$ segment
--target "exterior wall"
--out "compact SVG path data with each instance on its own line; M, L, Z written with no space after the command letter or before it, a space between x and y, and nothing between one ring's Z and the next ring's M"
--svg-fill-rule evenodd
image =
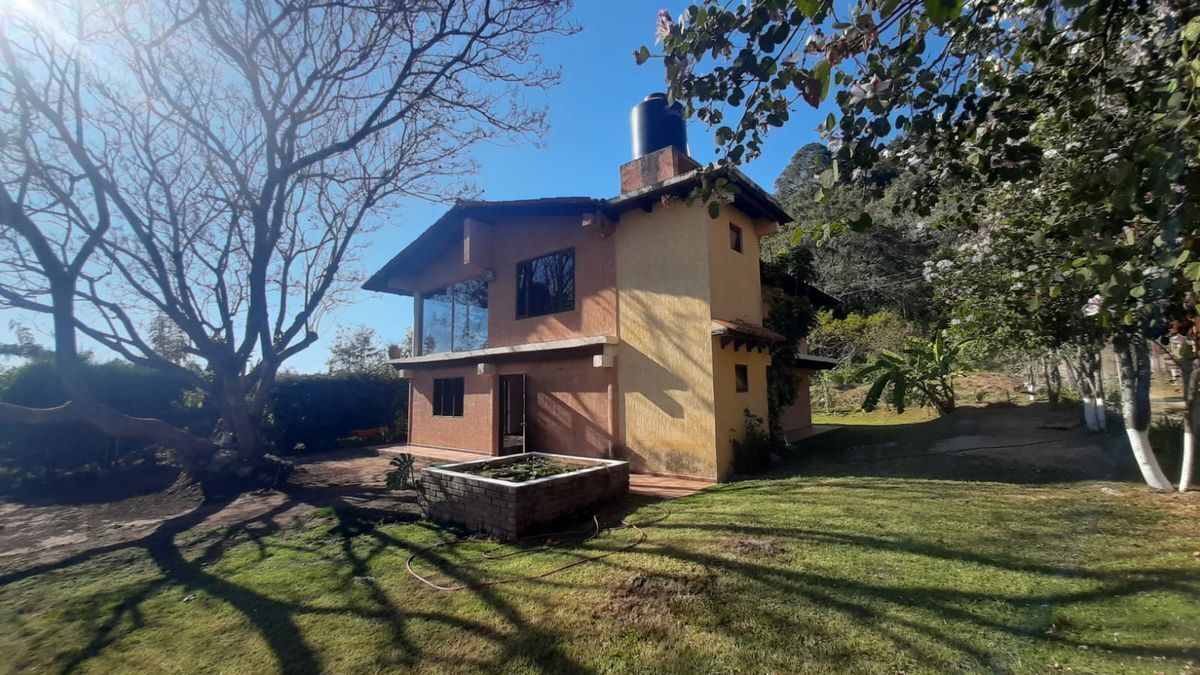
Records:
M801 375L801 380L798 386L797 397L795 403L781 411L780 418L782 428L785 433L801 431L812 427L811 404L811 385L812 371L804 370Z
M602 236L600 225L582 226L580 216L497 221L491 258L496 277L489 290L489 346L493 347L615 333L616 324L615 293L615 238ZM571 247L575 248L575 310L525 319L516 319L516 295L517 263Z
M760 277L759 239L755 222L744 214L730 205L723 205L720 216L715 220L705 216L709 234L710 288L712 317L728 320L741 320L758 325L762 325L764 308L762 288ZM743 250L740 254L730 247L730 223L742 228Z
M733 455L732 440L741 440L744 436L746 424L745 415L746 410L761 418L765 429L768 415L766 371L771 362L770 354L765 351L761 352L743 347L735 352L732 344L722 348L718 338L713 338L715 405L716 419L716 457L718 478L725 478L731 469ZM735 364L747 365L748 392L736 392Z
M599 224L583 228L580 215L569 216L496 220L493 224L473 221L464 229L472 234L462 245L450 247L417 274L414 281L424 294L451 284L480 276L490 268L496 276L488 291L488 348L615 333L615 246L613 238L603 236ZM516 319L516 267L518 263L567 248L575 249L575 310L523 319Z
M616 375L614 368L594 368L590 354L579 356L502 364L497 369L500 375L526 374L526 444L528 450L533 451L591 457L609 458L612 438L609 432L612 416L608 390Z
M498 427L493 416L495 395L495 376L477 376L475 366L459 366L415 371L411 381L411 411L409 444L456 449L492 454L495 446L495 431ZM464 377L464 400L462 417L434 417L432 402L434 378Z
M617 302L619 315L616 367L620 391L619 401L620 441L633 470L716 478L718 470L714 446L715 436L708 240L704 233L710 219L701 203L691 207L678 200L667 206L656 204L650 214L636 209L623 214L616 233Z

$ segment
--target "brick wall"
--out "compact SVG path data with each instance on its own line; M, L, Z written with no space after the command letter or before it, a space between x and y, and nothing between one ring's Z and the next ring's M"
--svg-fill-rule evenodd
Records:
M629 468L626 462L600 466L590 471L568 474L520 484L486 479L478 476L430 467L422 470L421 480L431 519L437 522L485 532L503 540L518 538L534 533L574 516L591 515L601 506L626 494L628 490ZM487 461L494 462L516 461L520 457L506 457Z

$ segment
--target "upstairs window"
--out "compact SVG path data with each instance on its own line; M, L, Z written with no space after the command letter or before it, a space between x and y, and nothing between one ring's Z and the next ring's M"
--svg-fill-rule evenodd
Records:
M735 366L735 386L736 392L740 393L749 392L748 370L748 366L739 364Z
M462 376L456 378L440 378L434 380L433 405L433 415L445 417L463 417L464 385L465 380Z
M517 319L526 318L573 310L575 306L575 261L573 248L523 262L517 264Z
M488 331L488 283L481 279L471 279L451 286L426 293L422 301L422 353L427 354L442 352L481 349L487 347Z
M743 252L743 233L742 228L731 223L729 226L730 234L730 243L731 249L739 253Z

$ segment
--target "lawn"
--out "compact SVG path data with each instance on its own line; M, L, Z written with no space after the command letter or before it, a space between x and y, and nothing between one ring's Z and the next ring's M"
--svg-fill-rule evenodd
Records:
M165 534L142 548L119 549L63 566L0 578L0 642L7 648L0 670L224 672L570 671L749 672L885 672L970 671L1181 672L1200 654L1200 494L1157 496L1123 482L993 482L920 477L930 458L901 459L885 472L839 461L840 453L890 430L877 428L834 431L771 478L725 485L673 502L629 504L627 520L646 524L647 540L634 549L539 580L447 593L421 585L404 570L409 554L449 537L426 523L377 524L326 511L280 531L258 521L201 536ZM420 572L448 584L471 584L545 572L581 556L624 547L638 535L632 529L614 529L585 544L512 557L485 561L486 541L425 552L414 563ZM940 426L890 429L915 440L895 447L907 454L939 438Z

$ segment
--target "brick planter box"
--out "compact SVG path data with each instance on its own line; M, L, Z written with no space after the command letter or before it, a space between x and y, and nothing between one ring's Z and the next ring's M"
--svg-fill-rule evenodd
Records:
M541 453L527 453L489 459L428 467L421 471L421 480L431 519L437 522L485 532L504 540L522 537L573 515L590 514L604 503L614 500L628 493L629 467L627 462ZM465 468L511 463L530 456L539 456L579 465L579 470L520 483L490 478L460 471Z

